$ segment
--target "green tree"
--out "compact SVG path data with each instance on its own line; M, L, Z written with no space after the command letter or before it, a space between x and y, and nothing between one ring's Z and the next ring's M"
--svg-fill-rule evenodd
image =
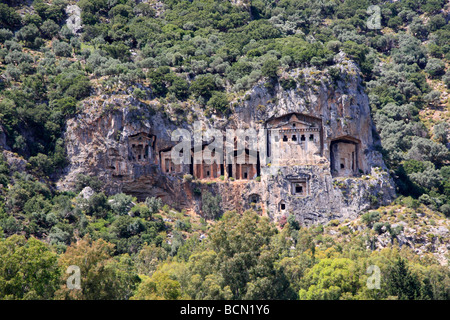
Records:
M127 215L133 205L132 203L133 201L133 197L125 194L124 193L120 193L113 196L110 203L111 209L118 215Z
M60 29L58 25L52 20L45 20L40 28L42 33L42 34L45 38L50 39L58 34L58 33Z
M203 212L206 219L212 219L210 220L216 219L218 218L221 212L220 204L221 202L221 196L219 195L213 196L209 191L202 193L202 212Z
M181 287L179 282L175 280L171 279L169 275L165 273L157 271L150 277L142 276L142 282L139 286L136 293L132 298L132 300L176 300L183 299L181 292Z
M433 77L438 77L444 74L445 70L445 65L443 61L439 59L434 58L430 58L432 59L429 59L427 64L425 68L425 71L431 75Z
M276 79L277 77L277 69L278 71L279 64L278 60L272 59L268 59L270 60L265 61L261 68L262 75L265 77L267 77L270 79Z
M389 294L393 296L397 296L401 300L409 300L421 298L420 297L421 284L416 274L412 273L404 259L399 258L390 268L386 276L387 290Z
M218 88L215 82L214 76L211 74L208 74L204 75L200 75L192 82L191 86L191 90L195 97L203 96L205 99L209 99L211 96L213 91L218 89Z
M70 274L64 274L62 283L59 289L55 294L56 299L73 300L103 300L107 299L116 300L129 299L139 280L130 265L131 261L125 256L118 260L113 259L114 246L111 244L101 239L95 241L87 236L68 247L65 253L60 257L59 262L62 270L66 270L69 266L74 265L80 267L80 283L81 289L68 289L66 283Z
M5 28L11 29L15 29L16 27L20 26L21 22L21 19L19 14L15 11L13 7L9 7L7 4L1 3L0 4L0 27Z
M335 259L323 259L313 267L307 273L303 281L304 283L299 293L299 298L302 300L337 300L345 296L347 298L355 296L359 288L358 276L354 271L354 262L346 258L337 258Z
M260 217L254 211L247 211L242 215L232 212L225 213L221 220L212 229L210 233L208 247L216 253L218 258L214 265L218 273L223 279L221 286L224 290L228 286L234 299L291 299L296 294L291 291L285 274L274 266L277 255L271 245L271 238L276 232L274 225L269 223L268 219Z
M226 94L222 92L218 91L213 91L211 97L208 101L207 105L216 111L225 114L228 110L229 102Z
M0 240L0 299L52 299L58 286L60 274L60 270L58 266L57 255L49 250L46 244L32 237L26 241L25 236L14 235L4 240Z

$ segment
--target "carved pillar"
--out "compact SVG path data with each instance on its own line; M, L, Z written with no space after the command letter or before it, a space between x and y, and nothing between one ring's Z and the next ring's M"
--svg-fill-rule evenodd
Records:
M217 176L217 164L215 161L212 165L212 178L216 178Z

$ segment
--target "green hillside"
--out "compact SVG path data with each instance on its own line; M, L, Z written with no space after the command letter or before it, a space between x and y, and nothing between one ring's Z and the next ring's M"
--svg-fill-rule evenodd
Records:
M4 0L0 5L0 148L3 152L0 156L0 299L445 299L450 299L449 242L450 194L450 4L444 0L412 0L389 2L362 0L248 0L232 2L224 0L163 1L113 0ZM151 196L143 202L125 194L106 195L98 177L79 175L75 191L59 191L55 184L68 165L63 136L67 121L83 111L82 100L115 93L130 94L144 105L157 100L162 107L154 111L166 114L177 123L190 122L198 116L187 106L198 105L204 115L233 116L235 106L232 101L246 99L245 92L261 81L269 89L279 84L287 91L296 81L280 76L287 70L311 66L328 71L333 79L341 78L338 69L328 68L340 51L358 64L376 128L374 135L381 142L380 151L394 181L398 197L392 205L367 211L356 221L331 221L326 226L303 227L292 216L278 224L251 211L241 215L229 211L219 217L220 195L205 194L202 210L211 214L203 218L194 212L179 212ZM71 265L80 265L82 290L68 290L66 269ZM72 31L67 24L67 6L76 4L81 10L81 29ZM367 267L377 265L382 273L379 289L369 289ZM94 191L88 198L79 194L86 186Z

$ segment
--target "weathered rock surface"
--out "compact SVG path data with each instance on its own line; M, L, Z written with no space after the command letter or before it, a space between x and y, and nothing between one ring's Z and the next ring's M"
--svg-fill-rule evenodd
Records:
M296 88L285 90L278 84L271 90L261 82L246 93L245 98L233 101L234 112L231 117L224 119L217 116L206 118L201 114L197 115L205 128L216 128L224 131L229 128L253 128L257 130L264 129L267 120L293 112L322 119L323 151L319 160L314 165L295 165L289 166L261 165L261 181L252 180L224 181L218 179L211 185L183 182L183 173L167 174L162 172L158 159L158 153L175 145L171 138L172 131L178 128L164 113L155 111L153 106L141 103L127 94L93 97L84 101L84 111L76 117L68 121L65 136L67 151L70 162L58 184L61 189L72 189L78 173L97 175L105 184L105 190L109 193L126 192L143 199L148 196L156 196L176 207L188 207L198 212L201 208L199 196L192 193L193 186L221 194L223 210L236 209L240 211L253 207L252 203L256 198L256 206L273 219L278 219L283 215L294 214L299 221L308 224L337 218L342 219L356 217L359 212L372 206L388 204L395 196L393 182L386 170L372 133L374 129L370 114L368 98L364 92L356 65L342 55L338 55L334 67L341 70L341 80L334 81L323 71L312 68L291 71L281 77L296 80ZM359 153L358 173L351 176L335 176L331 170L331 144L341 138L357 140ZM142 133L157 137L153 157L139 162L132 158L130 137ZM289 177L308 179L308 195L300 197L292 194ZM183 123L181 127L193 131L191 124Z

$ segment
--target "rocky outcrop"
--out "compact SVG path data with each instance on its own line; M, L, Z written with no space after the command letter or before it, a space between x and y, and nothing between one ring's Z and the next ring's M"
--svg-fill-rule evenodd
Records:
M382 226L379 230L375 231L373 225L368 226L359 219L333 227L328 226L326 233L340 240L348 241L352 241L351 237L363 237L367 239L367 249L372 250L380 250L397 245L400 249L405 247L409 248L421 257L428 255L432 255L438 260L441 265L448 265L448 255L450 251L449 224L447 220L442 214L434 213L430 210L426 208L427 214L420 209L417 215L405 212L405 208L395 209L396 214L388 215L385 214L380 222ZM389 210L395 210L388 206L384 211ZM398 221L401 216L404 221Z
M129 95L115 95L110 97L97 97L84 101L85 111L68 121L64 136L68 157L70 163L57 185L59 189L73 189L78 174L85 174L98 177L104 184L104 190L109 194L124 192L135 195L142 200L146 197L155 196L163 198L167 203L173 204L177 203L184 204L179 179L162 174L158 165L153 162L138 162L131 159L131 151L128 141L129 137L143 132L158 136L157 145L158 150L164 149L174 144L170 139L170 135L177 127L168 120L147 106L143 106Z
M320 136L321 152L314 156L314 162L283 165L261 163L259 180L247 180L217 179L214 183L201 188L222 195L223 210L257 208L275 220L291 213L304 224L356 217L359 212L368 208L389 203L396 196L392 180L387 172L373 135L374 127L371 119L368 98L363 89L357 66L340 53L336 58L334 69L339 71L340 77L332 79L327 71L314 68L296 69L282 75L279 82L271 88L261 81L241 97L232 102L233 112L231 117L222 118L217 115L205 118L201 112L195 112L204 128L215 128L225 133L226 129L266 129L268 120L291 114L317 119L321 123ZM198 211L201 207L198 197L192 195L193 184L183 180L183 175L190 172L172 173L162 172L159 154L169 149L177 143L171 140L171 132L179 127L193 131L192 125L185 122L177 126L160 110L161 106L143 103L126 94L116 94L108 96L94 97L84 101L84 111L68 122L65 134L67 151L70 162L58 184L61 189L72 189L78 173L97 175L105 184L105 189L108 193L127 192L143 199L148 196L156 196L176 207L187 207ZM132 150L135 146L130 140L140 134L157 140L145 155L140 153L138 160ZM333 154L334 150L347 150L345 155ZM339 172L339 160L342 168L351 166L351 170ZM336 148L338 143L352 148Z

